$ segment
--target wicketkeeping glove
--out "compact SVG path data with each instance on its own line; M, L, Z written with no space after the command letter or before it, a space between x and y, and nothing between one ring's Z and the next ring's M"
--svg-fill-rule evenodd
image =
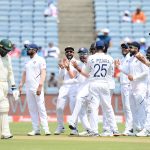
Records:
M18 101L19 100L19 96L20 96L19 92L15 86L11 86L13 87L10 89L12 89L12 93L15 101Z

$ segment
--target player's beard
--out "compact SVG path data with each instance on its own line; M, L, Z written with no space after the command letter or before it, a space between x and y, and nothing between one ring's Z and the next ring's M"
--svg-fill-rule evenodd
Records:
M73 58L73 55L68 55L66 56L69 61Z
M134 56L136 53L136 51L130 51L130 57Z
M27 55L31 57L35 54L34 53L32 50L31 52L27 51Z
M122 52L122 54L124 57L129 53L124 52Z
M87 57L85 56L80 56L80 61L84 63L88 62L87 61Z

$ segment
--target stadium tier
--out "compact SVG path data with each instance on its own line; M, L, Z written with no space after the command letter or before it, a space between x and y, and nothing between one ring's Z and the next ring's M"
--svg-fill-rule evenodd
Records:
M35 43L39 46L45 48L47 47L49 42L54 42L55 45L58 45L58 26L57 19L53 17L44 17L44 11L48 6L48 1L46 0L0 0L0 37L1 39L6 38L10 39L18 48L23 49L23 42L28 39L31 43ZM25 60L26 58L22 57L24 58L12 58L12 60L13 68L17 86L18 86L19 82L20 82L23 69ZM58 75L58 61L54 59L50 58L46 58L47 64L47 76L46 83L47 81L49 76L51 72L55 72L56 76ZM47 94L48 93L57 93L58 89L59 88L51 88L53 87L48 88L47 83L45 86ZM24 89L25 91L25 86Z
M118 54L119 52L119 45L123 38L128 37L134 40L138 40L142 37L145 37L149 42L149 34L148 36L150 29L150 18L149 20L150 12L149 8L150 2L150 1L140 0L133 1L131 0L123 0L125 1L119 0L111 0L113 1L105 0L94 0L95 20L95 30L98 30L104 28L108 28L110 31L110 36L113 38L111 39L118 42L116 43L113 42L113 49L118 49ZM142 10L142 12L143 10L146 16L146 23L142 24L141 23L123 22L122 20L122 15L127 9L130 13L131 16L134 11L135 13L136 8L140 6ZM120 41L119 43L118 39L119 37Z
M17 47L22 48L22 44L25 40L29 40L38 44L43 47L47 47L47 42L51 40L52 41L57 45L58 45L58 31L57 22L56 18L52 17L44 17L44 10L48 7L48 3L47 0L1 0L0 3L0 15L1 13L0 20L0 37L3 38L8 38L14 42L15 44L16 42ZM38 36L38 41L37 39Z

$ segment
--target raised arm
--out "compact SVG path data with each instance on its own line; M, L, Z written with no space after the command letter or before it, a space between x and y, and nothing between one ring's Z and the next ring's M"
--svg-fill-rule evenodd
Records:
M139 52L139 53L136 54L135 57L144 64L148 66L149 67L150 67L150 63L149 59L148 61L146 57Z
M65 69L67 70L69 75L71 79L76 77L77 73L78 72L73 71L70 66L71 64L71 62L67 60L64 60L64 63L63 61Z
M79 67L76 61L72 61L72 64L73 66L79 73L88 78L89 76L88 72L87 74L84 70L81 70L83 69Z

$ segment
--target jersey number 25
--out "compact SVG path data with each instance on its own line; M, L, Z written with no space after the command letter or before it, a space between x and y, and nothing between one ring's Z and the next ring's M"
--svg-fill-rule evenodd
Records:
M95 64L94 66L95 70L94 77L105 77L107 73L107 64Z

